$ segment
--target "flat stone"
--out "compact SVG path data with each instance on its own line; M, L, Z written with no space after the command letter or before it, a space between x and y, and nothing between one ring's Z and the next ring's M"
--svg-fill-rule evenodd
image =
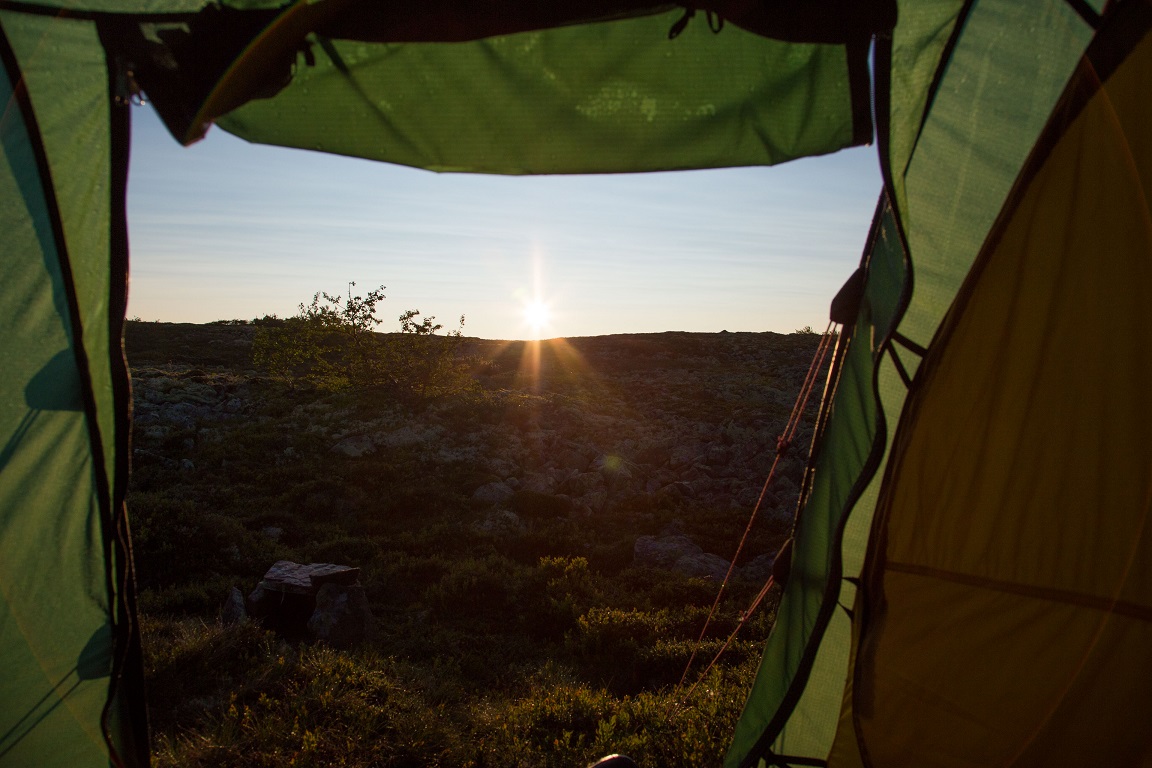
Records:
M296 594L314 595L322 583L352 584L357 581L361 569L348 566L327 563L301 564L288 561L277 561L266 573L259 585L263 590Z
M312 586L318 589L325 584L352 585L358 583L361 568L341 565L325 564L316 564L312 566L311 581Z

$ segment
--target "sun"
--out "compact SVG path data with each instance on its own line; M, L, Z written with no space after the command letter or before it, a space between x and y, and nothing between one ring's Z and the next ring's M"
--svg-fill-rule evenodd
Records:
M539 336L543 329L548 325L550 312L547 304L538 299L528 303L524 306L523 313L524 320L535 336Z

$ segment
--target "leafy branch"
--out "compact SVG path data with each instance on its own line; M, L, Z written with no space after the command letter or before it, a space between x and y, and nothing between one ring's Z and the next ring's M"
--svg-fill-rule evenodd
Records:
M377 306L386 298L383 285L361 296L351 293L355 283L350 281L346 297L318 291L308 305L301 303L297 315L282 320L270 315L259 321L253 345L253 362L259 367L293 387L303 382L329 392L353 388L382 388L391 390L403 401L423 400L460 393L474 386L463 353L463 314L457 328L440 337L435 334L444 328L434 316L422 317L419 309L408 310L399 316L399 334L381 334L375 330L383 321L377 317Z

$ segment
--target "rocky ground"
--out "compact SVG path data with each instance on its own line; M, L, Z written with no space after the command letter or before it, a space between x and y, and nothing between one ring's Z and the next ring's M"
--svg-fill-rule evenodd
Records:
M485 396L465 408L456 402L437 402L418 408L301 392L273 396L249 360L252 326L131 323L125 340L133 374L135 418L134 459L145 486L156 468L177 471L168 481L196 485L227 474L228 461L289 467L302 485L316 482L312 474L336 465L375 464L400 456L419 465L422 483L447 484L458 500L467 499L472 530L495 538L523 536L534 517L565 518L574 524L610 515L626 515L634 522L633 557L650 564L673 565L693 574L721 578L740 532L693 525L694 513L711 522L719 512L751 513L775 456L776 445L819 339L815 334L733 333L671 333L607 336L531 343L468 340ZM760 511L767 528L778 533L793 515L810 428L803 428L792 452L780 465ZM325 499L336 514L366 504L364 496L351 487L320 500L296 500L297 506L323 507ZM259 457L228 455L249 448L238 433L255 429L273 437L261 441ZM265 535L282 536L285 524L261 526Z
M416 402L376 390L330 392L272 378L252 365L253 325L130 323L125 334L134 392L133 473L129 497L157 766L353 765L581 765L622 750L649 765L690 766L720 763L774 618L776 591L750 612L792 522L815 405L770 488L733 577L712 607L775 455L776 445L820 337L813 334L673 333L611 336L536 343L466 340L468 375L452 396ZM690 670L709 682L686 693L677 686ZM308 587L302 597L283 574L307 574Z

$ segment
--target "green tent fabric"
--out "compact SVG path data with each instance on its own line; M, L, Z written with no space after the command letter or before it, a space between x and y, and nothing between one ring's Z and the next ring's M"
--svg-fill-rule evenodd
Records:
M864 288L856 319L840 335L794 533L794 555L777 622L726 761L729 766L1041 763L1056 755L1134 765L1152 759L1136 732L1152 715L1131 681L1147 679L1149 575L1147 362L1140 311L1148 281L1148 114L1139 89L1152 71L1147 50L1149 0L962 0L718 2L685 6L624 0L396 3L256 0L0 0L0 224L6 250L0 273L7 356L0 387L0 765L148 765L149 755L125 497L128 476L129 382L121 350L128 262L124 196L129 148L128 103L144 91L179 142L194 142L213 122L245 139L447 171L502 173L615 173L778 163L876 140L886 184L862 261ZM962 699L1003 729L997 735L950 720L938 701ZM978 665L979 674L941 676L956 659ZM1042 397L1044 418L1026 419L1028 397ZM1028 666L1036 646L1052 646L1042 665ZM1101 329L1123 329L1100 346Z
M127 476L128 404L127 376L118 344L125 306L125 236L122 198L126 170L113 147L113 136L126 139L126 125L114 125L104 51L93 23L5 12L0 13L0 93L6 106L0 128L5 173L0 174L5 255L2 280L6 359L0 402L4 446L0 453L0 659L3 668L0 764L80 766L108 761L109 751L127 750L144 736L143 702L135 691L122 696L122 682L138 679L138 645L131 625L131 594L117 587L130 578L122 502ZM105 742L104 731L124 734L115 742ZM58 54L43 56L46 45ZM60 67L72 73L60 79Z
M566 173L621 172L771 164L841 148L871 137L854 138L853 106L845 47L832 45L798 45L769 40L732 27L714 35L702 18L688 25L674 41L667 34L684 13L673 11L614 23L522 33L466 43L370 45L354 41L318 42L315 65L299 67L290 85L274 99L253 101L221 120L221 127L249 140L379 159L436 170L500 173ZM866 98L854 108L866 110Z

